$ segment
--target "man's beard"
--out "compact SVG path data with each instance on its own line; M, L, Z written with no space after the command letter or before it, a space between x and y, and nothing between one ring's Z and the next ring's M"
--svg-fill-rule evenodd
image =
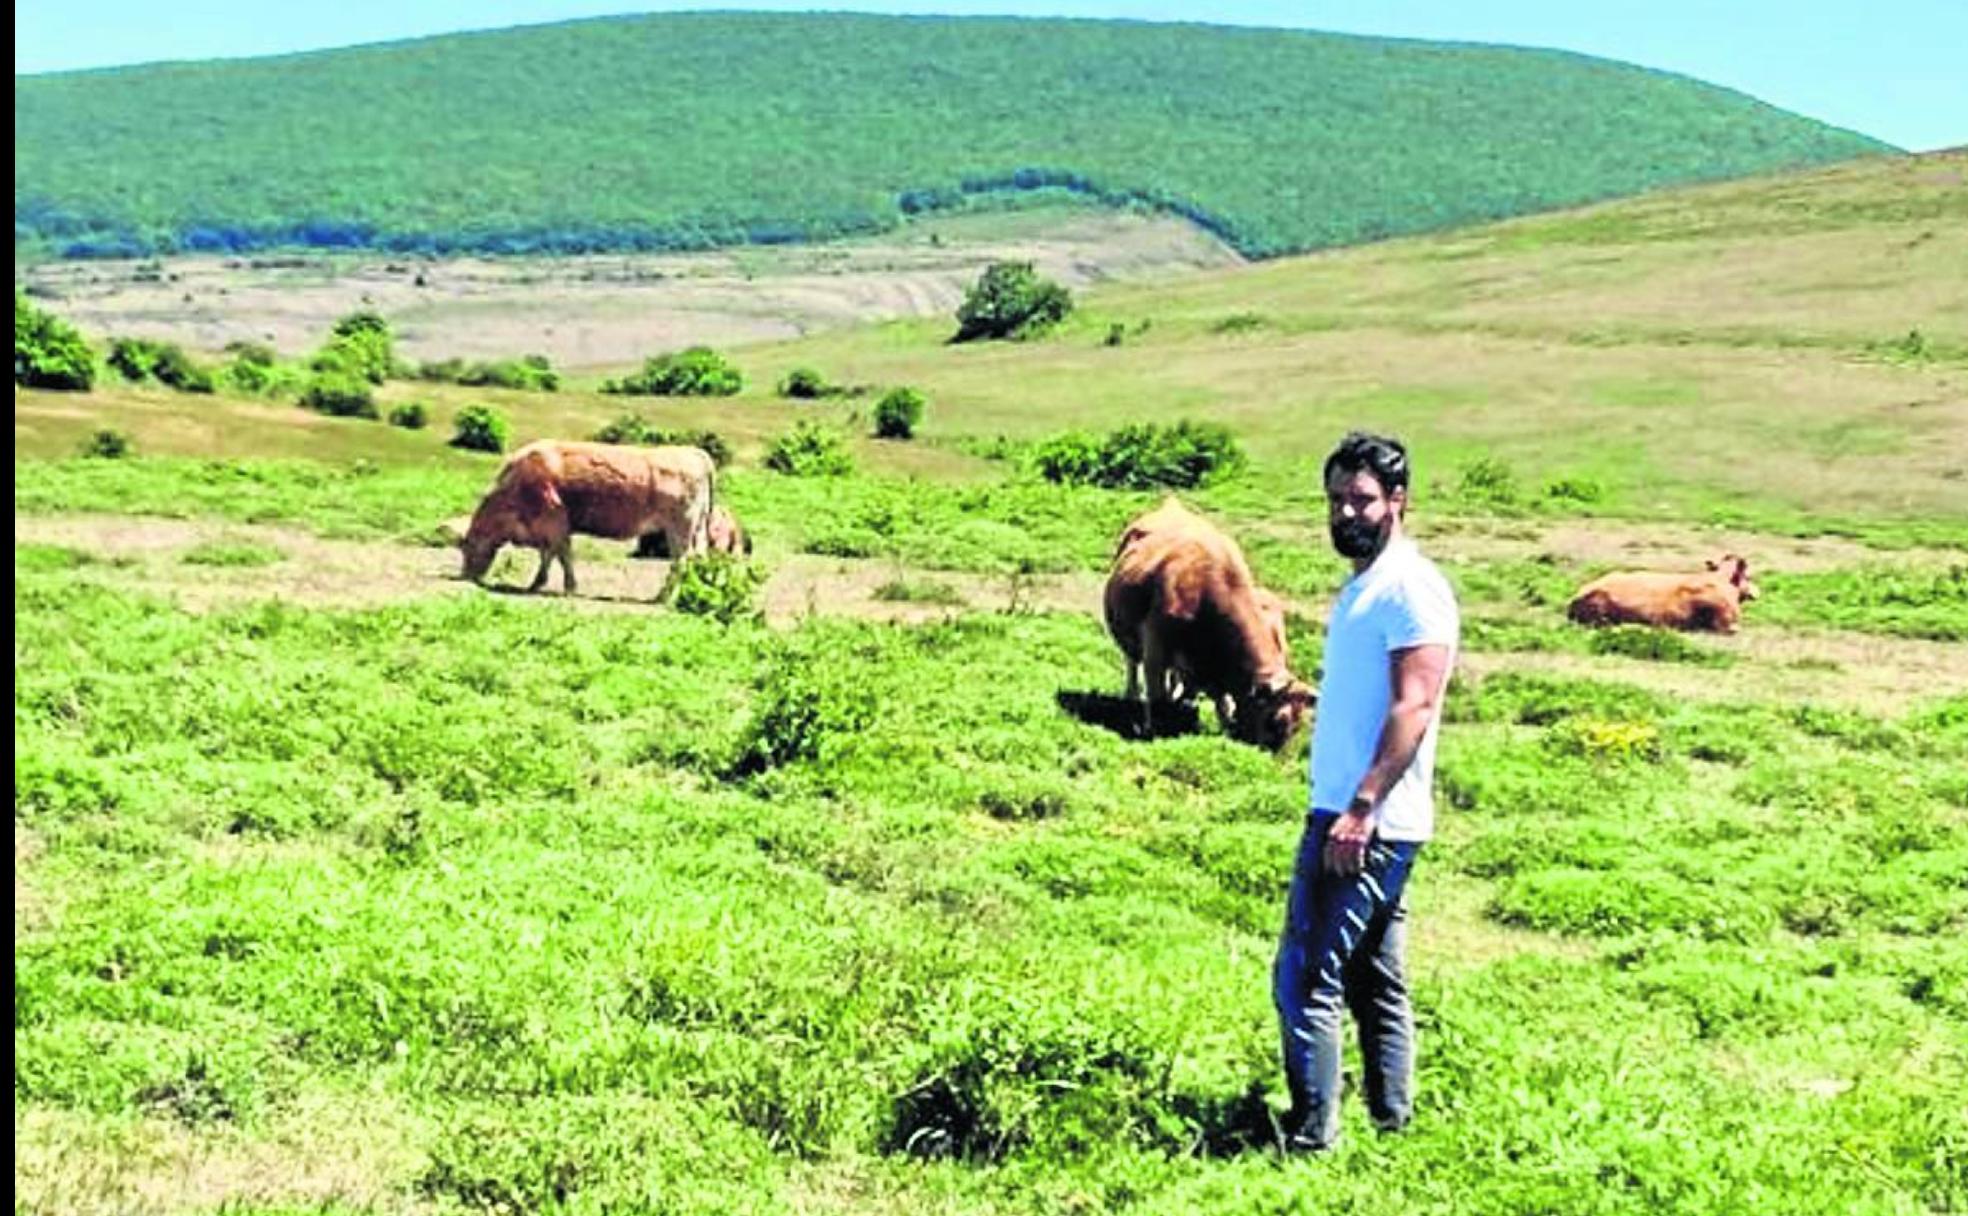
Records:
M1370 559L1378 555L1387 539L1384 529L1364 519L1334 521L1329 524L1330 536L1335 549L1343 557L1355 561Z

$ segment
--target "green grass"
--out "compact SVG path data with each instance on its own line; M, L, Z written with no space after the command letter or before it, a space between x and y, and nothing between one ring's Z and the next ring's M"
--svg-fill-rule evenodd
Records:
M284 560L284 554L276 547L249 541L241 542L216 541L200 544L186 551L179 559L186 564L201 566L251 568L277 564Z
M1350 1142L1331 1162L1284 1171L1254 1146L1252 1092L1276 1091L1266 967L1303 793L1302 750L1276 760L1209 732L1138 745L1061 712L1055 693L1113 687L1112 647L1088 617L980 615L914 628L814 619L787 636L673 615L589 616L484 595L341 613L267 604L198 617L100 585L36 548L17 558L16 819L45 851L18 873L60 913L16 931L16 1112L137 1113L191 1136L269 1137L307 1100L359 1122L370 1108L406 1122L419 1152L391 1186L448 1210L489 1205L777 1210L827 1176L897 1208L1273 1211L1290 1187L1315 1184L1347 1203L1390 1194L1411 1210L1944 1210L1964 1198L1950 1094L1968 1082L1962 767L1968 757L1960 700L1893 722L1673 705L1600 681L1493 681L1454 698L1443 758L1446 828L1416 884L1423 1107L1413 1135L1381 1142L1348 1110ZM1580 714L1652 723L1664 752L1632 764L1553 742ZM1771 749L1718 770L1689 749L1741 711ZM1472 882L1490 893L1474 921L1437 902ZM1445 932L1497 943L1464 957L1429 941ZM783 744L764 765L733 763L759 740Z
M550 252L784 242L894 226L905 212L1064 196L1174 208L1259 256L1449 227L1685 183L1821 164L1888 150L1885 145L1687 78L1561 52L1271 30L1083 21L700 13L592 20L229 63L176 64L17 78L17 247L75 253L225 251L295 243L434 251ZM1537 240L1605 239L1610 225L1591 220Z
M1297 1211L1930 1213L1968 1211L1968 688L1950 645L1965 636L1958 388L1950 365L1854 359L1856 332L1924 331L1952 254L1901 261L1909 278L1778 325L1786 343L1592 346L1551 336L1609 325L1725 248L1675 232L1811 218L1772 183L1503 252L1422 257L1505 240L1497 231L1092 296L1084 327L1012 351L947 348L945 325L906 324L734 352L755 391L716 405L739 459L720 485L770 570L798 552L868 555L906 603L969 574L1088 592L1079 612L961 610L912 626L815 615L778 629L637 606L461 590L356 610L326 610L264 586L296 562L246 570L121 549L123 516L197 518L212 554L265 556L255 522L380 544L419 544L478 499L496 462L445 452L441 435L135 391L24 396L17 409L15 1102L18 1210L1288 1213ZM1299 671L1318 664L1319 611L1345 574L1324 536L1316 461L1356 421L1402 429L1416 451L1415 525L1464 605L1466 658L1447 699L1437 783L1441 825L1411 888L1421 1107L1409 1135L1375 1137L1354 1101L1332 1157L1285 1164L1264 1148L1266 1104L1281 1104L1268 970L1304 802L1304 742L1275 757L1199 729L1141 742L1111 728L1122 671L1092 593L1122 523L1159 496L1046 485L1019 469L1024 441L1062 429L1184 416L1231 424L1252 467L1193 499L1238 536L1261 580L1293 599L1287 627ZM1723 537L1747 545L1762 592L1734 639L1574 628L1562 611L1575 587L1628 555L1697 552ZM939 405L917 445L858 444L851 476L788 478L758 468L763 442L814 410L761 397L800 362L858 384L921 383ZM1620 290L1502 338L1468 301L1388 329L1376 291L1442 297L1472 268L1558 291L1606 241L1627 239ZM1902 248L1892 217L1754 246L1770 277L1851 272L1818 238ZM521 437L588 433L615 410L582 382L559 394L495 396ZM1898 455L1822 456L1825 429L1855 417L1906 435ZM145 455L115 462L57 458L101 420L130 428ZM1892 214L1890 187L1840 171L1794 188ZM1109 349L1102 312L1156 323ZM1713 313L1774 309L1768 289L1742 289ZM437 385L435 420L468 398ZM665 427L711 421L666 405ZM1551 496L1560 477L1601 493ZM1210 332L1241 312L1261 327Z

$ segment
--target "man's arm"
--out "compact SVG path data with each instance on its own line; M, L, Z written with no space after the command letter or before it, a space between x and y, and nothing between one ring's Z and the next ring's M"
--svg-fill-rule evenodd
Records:
M1371 765L1357 788L1354 798L1329 831L1325 853L1325 867L1344 876L1359 873L1373 829L1373 812L1383 796L1410 766L1443 695L1450 664L1450 646L1428 643L1390 653L1391 702Z

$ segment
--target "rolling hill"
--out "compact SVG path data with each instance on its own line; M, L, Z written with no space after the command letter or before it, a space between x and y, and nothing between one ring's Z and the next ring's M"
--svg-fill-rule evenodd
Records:
M169 64L16 78L16 255L130 254L290 245L496 252L669 249L806 240L890 226L906 213L1066 196L1185 214L1250 256L1269 256L1528 213L1672 185L1827 163L1887 150L1883 144L1694 80L1571 53L1210 26L1049 20L893 18L849 15L681 14L592 20L244 61Z

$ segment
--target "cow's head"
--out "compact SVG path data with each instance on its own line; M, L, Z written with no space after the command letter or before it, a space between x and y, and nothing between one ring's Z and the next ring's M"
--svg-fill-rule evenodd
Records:
M1754 583L1749 580L1746 559L1732 553L1726 553L1717 558L1708 560L1706 564L1709 570L1723 576L1736 590L1740 601L1747 602L1756 598L1759 593Z
M463 559L462 577L473 582L482 582L505 538L493 527L487 512L481 512L474 516L469 527L457 543Z
M1283 684L1274 688L1258 687L1239 705L1233 732L1241 740L1274 750L1282 749L1303 724L1317 696L1311 686L1296 678L1288 678Z
M710 548L714 551L735 555L742 554L749 557L753 550L752 540L733 515L723 505L713 509L708 526Z

